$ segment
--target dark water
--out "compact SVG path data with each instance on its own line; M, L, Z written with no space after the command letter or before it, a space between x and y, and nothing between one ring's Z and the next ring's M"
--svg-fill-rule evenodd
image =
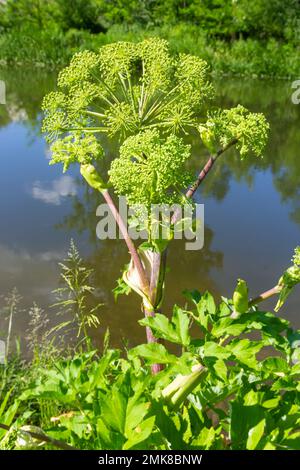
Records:
M59 283L58 263L65 256L72 237L85 259L95 267L99 294L103 303L100 332L93 335L97 339L109 324L114 342L119 342L122 337L129 338L131 345L144 339L144 331L137 323L140 313L139 300L134 296L120 298L116 305L111 292L121 268L129 261L126 249L121 241L100 241L96 238L95 229L97 221L95 210L101 199L98 194L89 191L80 180L77 168L62 176L60 166L49 166L49 152L40 132L40 105L43 95L55 87L55 76L39 70L22 69L12 70L0 70L0 80L5 80L7 89L7 105L0 105L0 224L0 295L5 294L15 286L22 296L24 309L14 320L14 334L23 337L28 320L28 307L35 301L47 310L53 299L51 292ZM284 268L288 265L294 248L300 241L300 107L291 103L292 83L227 78L216 82L218 104L228 108L240 103L252 110L264 112L271 123L270 141L263 160L253 159L241 162L233 152L221 158L198 195L198 202L205 203L205 247L200 251L185 251L183 242L175 241L170 250L166 297L163 311L169 312L173 303L183 303L182 290L196 288L201 291L208 289L218 296L231 296L237 277L248 280L251 296L273 286ZM298 310L300 289L292 294L282 313L296 326L300 327L300 314ZM195 139L191 165L195 170L200 168L207 158L205 150L199 147Z

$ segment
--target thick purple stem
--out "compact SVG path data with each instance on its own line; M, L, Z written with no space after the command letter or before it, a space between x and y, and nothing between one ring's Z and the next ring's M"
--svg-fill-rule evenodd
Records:
M150 284L143 266L135 246L129 235L126 227L123 220L114 203L108 191L106 190L102 192L102 193L112 213L114 218L120 229L132 258L134 264L138 272L140 279L143 292L148 296L153 306L152 301L156 302L153 297L156 293L157 285L156 283L154 287L154 281ZM151 329L147 327L146 330L147 342L150 343L158 342L158 339L154 335ZM155 374L162 370L162 364L153 364L151 367L152 374ZM155 311L145 306L143 308L145 316L155 316ZM156 276L157 271L160 272L160 262L158 266L156 260L154 264L155 265L154 272L152 268L152 270L155 274L153 280L155 277L159 278L159 274Z
M114 218L120 229L132 258L134 264L137 270L140 279L143 292L148 296L150 292L149 280L147 278L146 273L142 264L135 246L129 235L126 227L123 220L116 207L108 191L106 190L102 192L102 193L112 213Z

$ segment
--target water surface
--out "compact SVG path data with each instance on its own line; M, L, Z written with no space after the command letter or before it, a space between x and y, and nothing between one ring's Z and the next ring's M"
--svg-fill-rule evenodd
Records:
M0 295L4 295L15 286L23 298L23 309L14 320L14 334L24 339L28 321L28 309L34 301L52 314L49 305L55 300L51 291L59 285L59 273L58 264L66 255L72 237L82 255L95 269L99 297L104 304L101 311L101 326L94 339L100 342L103 331L109 324L114 344L120 343L121 338L128 338L131 345L144 340L144 330L136 323L140 315L140 301L135 296L123 297L116 304L111 292L123 266L128 262L128 255L122 241L101 241L96 238L95 229L98 220L94 212L102 197L87 188L81 180L76 167L63 176L59 166L49 166L49 151L40 132L40 106L43 95L55 87L55 75L44 71L19 68L0 70L0 79L5 80L7 89L7 105L0 105L0 151L1 155L0 188ZM185 251L183 242L174 241L170 249L166 296L163 310L168 313L174 303L184 304L182 290L196 288L202 291L209 289L217 296L231 296L238 276L248 281L251 295L255 295L273 286L284 268L288 266L294 247L300 243L300 135L300 107L291 103L291 84L287 82L265 81L227 78L216 82L218 104L228 107L241 103L253 111L264 111L271 125L270 140L263 160L255 158L241 162L234 152L222 156L198 193L197 200L205 204L205 247L200 251ZM295 327L300 327L300 317L298 310L300 293L299 289L291 295L283 313ZM201 167L207 158L206 152L194 138L191 166L195 171ZM108 153L113 154L116 148L110 147ZM5 328L3 318L0 327Z

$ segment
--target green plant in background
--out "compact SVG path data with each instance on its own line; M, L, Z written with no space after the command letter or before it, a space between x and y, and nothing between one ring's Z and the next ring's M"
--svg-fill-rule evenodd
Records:
M95 295L95 288L92 284L91 279L93 275L93 269L88 268L84 263L72 239L71 241L68 256L64 262L59 264L61 269L61 277L64 287L60 287L54 291L57 301L52 307L58 308L58 314L65 314L74 318L64 321L60 323L50 330L51 335L52 334L68 327L75 327L77 330L76 335L78 339L83 333L83 341L89 349L91 346L90 338L88 334L88 328L94 327L98 327L100 323L97 313L102 305Z
M12 340L12 333L14 317L18 314L19 306L21 299L21 297L15 287L4 299L5 303L4 307L0 313L3 315L4 319L7 323L7 331L4 337L5 348L4 355L4 361L3 370L0 369L1 373L0 393L0 397L2 400L2 396L6 388L11 385L14 377L15 368L17 368L20 362L20 352L19 343L17 339L15 343L16 354L14 355L14 359L11 363L11 367L9 368L7 367L10 355L13 355ZM0 366L1 369L1 363Z
M75 51L89 49L97 51L101 45L121 40L130 41L137 41L154 35L158 35L170 41L173 51L198 55L212 66L214 73L263 76L298 77L299 63L298 49L300 9L298 0L269 0L266 5L265 0L240 0L236 2L229 0L205 0L184 2L159 0L148 2L141 0L121 0L116 1L99 0L7 0L0 3L0 60L9 63L33 64L56 68L66 64L70 59Z

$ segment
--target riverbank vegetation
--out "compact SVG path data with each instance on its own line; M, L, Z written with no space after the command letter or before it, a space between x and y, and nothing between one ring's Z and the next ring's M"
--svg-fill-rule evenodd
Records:
M37 0L10 0L0 3L0 60L4 63L34 64L54 68L61 67L69 61L75 51L87 49L97 51L100 46L120 40L137 41L154 36L159 36L168 40L174 52L188 52L199 56L207 61L215 74L230 74L254 76L285 77L298 77L299 70L300 8L297 1L262 0L233 2L229 0L199 1L194 0L183 2L176 0L162 1L128 1L78 0L72 2L56 0L41 1Z

